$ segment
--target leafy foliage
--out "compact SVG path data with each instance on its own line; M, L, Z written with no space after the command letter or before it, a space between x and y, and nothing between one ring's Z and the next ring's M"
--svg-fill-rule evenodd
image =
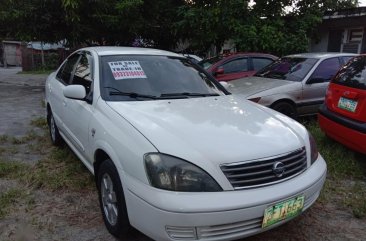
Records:
M104 45L150 45L164 49L173 49L179 40L189 42L189 49L198 52L206 52L212 45L219 51L225 40L233 40L239 51L256 51L273 53L279 55L307 50L309 38L315 34L314 29L321 21L321 17L324 11L357 6L357 0L256 0L252 5L249 0L126 0L12 0L0 0L0 38L12 38L26 41L35 40L47 42L55 42L65 39L71 47L77 47L96 44Z

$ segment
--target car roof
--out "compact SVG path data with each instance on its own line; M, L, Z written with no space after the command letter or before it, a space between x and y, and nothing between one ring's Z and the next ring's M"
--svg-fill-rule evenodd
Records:
M351 53L347 53L329 52L313 52L309 53L305 53L295 54L286 56L284 57L288 57L297 58L295 57L302 58L312 58L321 59L333 57L350 56L357 56L358 54Z
M178 57L184 58L183 56L175 53L163 50L148 48L128 47L105 46L99 46L97 47L89 47L81 49L81 50L92 51L96 52L99 56L118 55L154 55Z

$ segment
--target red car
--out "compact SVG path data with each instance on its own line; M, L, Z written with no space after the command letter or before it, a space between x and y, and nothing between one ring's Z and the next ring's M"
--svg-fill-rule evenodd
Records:
M229 81L240 78L249 77L255 74L259 70L270 64L275 61L278 57L268 54L256 53L237 53L229 55L218 56L208 59L206 59L198 63L200 65L216 78L219 81Z
M361 153L366 154L366 55L362 55L354 58L347 63L337 74L328 87L326 98L324 103L319 110L318 117L319 124L322 130L330 137L350 148Z

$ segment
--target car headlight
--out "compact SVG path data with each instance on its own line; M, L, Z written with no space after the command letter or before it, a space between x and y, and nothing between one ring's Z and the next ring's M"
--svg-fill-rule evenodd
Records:
M147 175L151 185L157 188L174 191L191 192L209 192L222 191L221 187L217 183L213 178L200 168L184 160L169 155L158 153L147 153L144 157Z
M311 164L313 164L317 159L319 154L318 151L316 143L314 137L310 134L312 133L308 132L310 145L311 157Z

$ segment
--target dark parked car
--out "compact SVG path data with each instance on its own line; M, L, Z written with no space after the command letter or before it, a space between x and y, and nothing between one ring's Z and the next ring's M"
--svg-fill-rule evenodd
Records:
M270 64L275 61L278 57L268 54L256 53L237 53L229 55L217 56L212 58L206 59L198 63L200 65L215 77L219 81L229 81L240 78L249 77L255 74L259 70Z
M345 67L340 70L329 86L326 97L325 102L321 107L319 111L318 118L321 129L330 137L356 151L366 154L366 55L353 58Z

